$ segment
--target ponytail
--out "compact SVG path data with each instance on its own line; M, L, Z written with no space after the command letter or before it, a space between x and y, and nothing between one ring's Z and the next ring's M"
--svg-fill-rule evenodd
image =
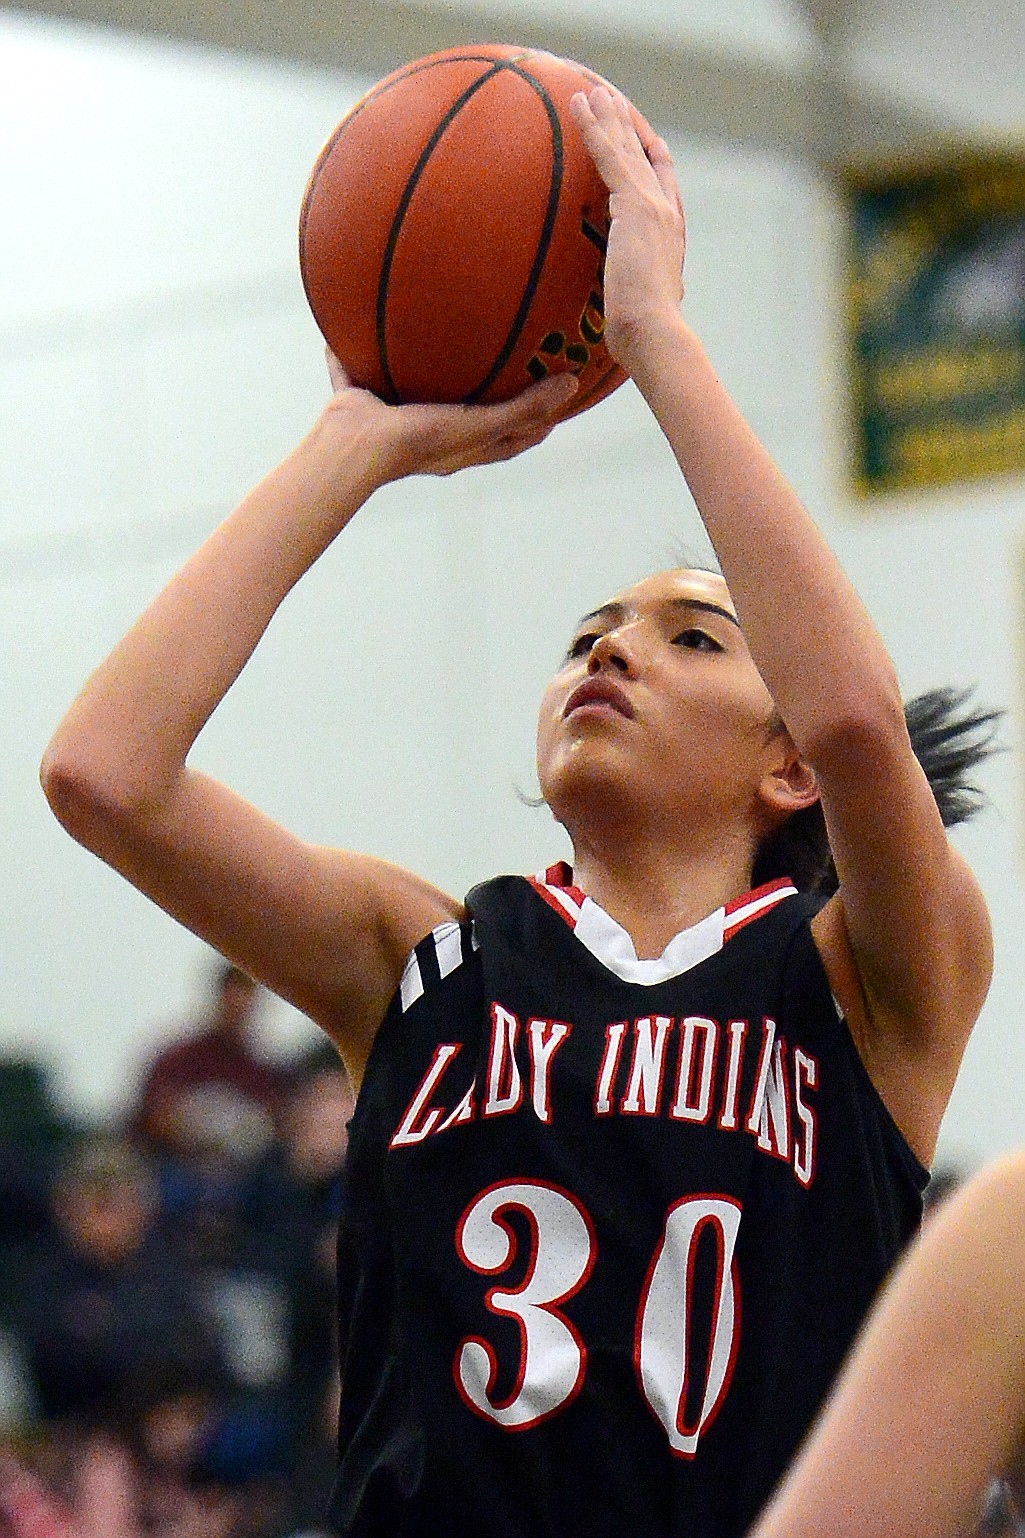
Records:
M968 708L972 690L946 687L929 691L905 703L905 717L913 750L926 774L945 828L969 820L986 801L983 792L972 782L972 771L997 750L996 739L1003 711ZM829 845L821 805L817 803L793 814L763 842L756 857L752 878L753 888L788 875L800 890L828 898L838 887L838 878Z

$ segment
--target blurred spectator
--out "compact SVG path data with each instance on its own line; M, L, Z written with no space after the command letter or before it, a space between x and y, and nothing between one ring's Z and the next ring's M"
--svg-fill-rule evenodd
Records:
M15 1435L31 1425L38 1414L38 1405L31 1373L24 1349L18 1336L10 1331L0 1330L0 1439Z
M47 1071L41 1063L31 1059L0 1058L0 1147L13 1147L37 1159L51 1160L73 1129L71 1122L59 1107Z
M151 1508L144 1476L127 1445L104 1432L68 1433L19 1453L9 1448L0 1450L0 1535L4 1538L272 1538L266 1522L247 1519L244 1499L235 1493L210 1487L181 1488L165 1510Z
M35 1471L26 1465L11 1447L3 1446L0 1450L0 1533L3 1538L80 1538L74 1527L73 1514L67 1506Z
M252 1172L247 1207L249 1223L258 1240L267 1270L280 1279L288 1304L290 1370L288 1379L290 1411L301 1446L306 1447L312 1426L320 1424L325 1395L329 1392L337 1356L335 1333L335 1273L338 1223L343 1195L343 1176L353 1097L348 1077L336 1050L327 1042L312 1049L296 1066L282 1102L279 1139Z
M336 1366L327 1375L320 1404L316 1406L296 1447L289 1477L290 1501L288 1512L289 1520L284 1530L294 1538L330 1538L324 1522L331 1488L337 1471L338 1414L340 1385Z
M248 1182L247 1210L250 1223L261 1235L276 1265L305 1271L311 1263L325 1263L332 1270L353 1096L347 1074L335 1048L327 1041L310 1049L292 1069L282 1095L279 1117L279 1136L254 1167Z
M138 1474L138 1512L145 1533L177 1534L183 1525L201 1538L214 1534L277 1534L276 1518L285 1501L286 1477L276 1453L276 1438L252 1434L252 1418L235 1410L219 1374L172 1366L156 1373L142 1371L124 1400L124 1438L134 1455ZM244 1447L242 1457L225 1458L223 1449L241 1441Z
M215 1361L215 1346L190 1280L156 1235L156 1186L151 1169L129 1144L113 1137L94 1137L82 1142L60 1173L53 1194L54 1229L36 1245L27 1272L18 1322L44 1415L49 1418L72 1415L105 1418L139 1368L155 1370L161 1363Z
M197 1031L163 1050L149 1066L131 1124L137 1139L155 1158L160 1177L162 1218L165 1236L183 1266L195 1276L238 1385L265 1389L288 1370L283 1308L276 1283L254 1264L242 1206L248 1170L271 1144L285 1070L264 1062L256 1052L254 1039L258 989L250 978L226 962L215 973L214 995L208 1019Z
M55 1164L75 1128L59 1107L44 1066L31 1060L0 1059L0 1326L12 1324L23 1291L26 1250L47 1228L51 1220L50 1194Z
M282 1079L281 1071L261 1058L254 1047L257 986L247 975L228 963L222 963L216 974L210 1013L197 1030L162 1050L150 1064L144 1076L133 1121L133 1131L159 1153L192 1158L198 1144L206 1147L213 1143L229 1157L243 1160L257 1155L271 1140Z
M335 1333L335 1251L352 1094L336 1049L320 1043L287 1069L260 1062L251 1039L256 991L251 981L227 966L220 972L210 1026L161 1053L146 1075L141 1104L129 1123L136 1137L72 1133L49 1103L42 1072L19 1064L6 1081L15 1110L8 1127L27 1129L25 1147L0 1133L0 1254L22 1257L9 1271L7 1331L0 1294L0 1437L18 1435L18 1457L0 1451L0 1538L277 1538L319 1538L334 1472L338 1393ZM6 1084L0 1064L0 1111Z

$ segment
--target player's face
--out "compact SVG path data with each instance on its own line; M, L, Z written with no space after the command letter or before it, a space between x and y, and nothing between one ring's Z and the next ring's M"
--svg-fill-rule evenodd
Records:
M583 619L574 631L564 662L544 693L538 722L538 776L547 803L571 833L582 810L590 818L598 804L611 814L632 811L682 827L723 826L735 816L751 823L758 813L758 790L780 736L774 704L746 646L726 584L718 574L694 570L672 570L650 576Z

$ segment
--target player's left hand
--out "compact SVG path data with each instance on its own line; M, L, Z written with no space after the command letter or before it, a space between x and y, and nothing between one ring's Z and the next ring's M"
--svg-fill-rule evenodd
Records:
M665 322L678 323L685 244L684 214L668 147L653 131L642 145L626 99L618 92L599 86L573 96L569 108L610 194L611 225L606 256L604 281L606 324L605 341L614 356L631 374Z

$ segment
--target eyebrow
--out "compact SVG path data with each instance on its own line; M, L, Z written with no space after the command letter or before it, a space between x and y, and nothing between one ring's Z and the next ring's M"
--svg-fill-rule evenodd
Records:
M693 609L717 615L727 620L740 630L740 623L736 616L721 606L709 601L694 598L674 597L664 601L671 607ZM601 619L615 620L623 618L627 611L626 606L620 602L612 601L583 616L577 623L576 629L592 620Z

